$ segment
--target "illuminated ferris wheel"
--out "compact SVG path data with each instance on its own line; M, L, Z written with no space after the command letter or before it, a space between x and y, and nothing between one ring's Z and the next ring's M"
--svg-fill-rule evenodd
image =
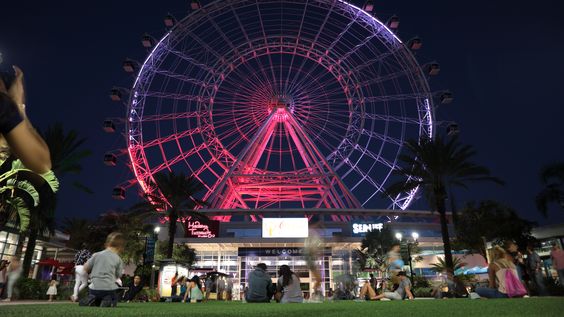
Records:
M433 102L427 79L439 71L438 63L420 65L412 53L422 45L417 37L405 43L394 34L400 20L394 16L384 24L368 12L372 9L370 3L363 9L340 0L220 0L203 7L193 0L193 12L178 22L170 15L164 20L169 29L159 41L145 35L143 43L152 50L143 63L125 62L124 69L136 72L135 81L130 91L126 121L127 150L136 179L144 192L158 194L153 175L169 170L180 170L199 179L205 185L205 200L218 209L306 208L407 208L416 193L412 192L393 197L385 197L381 194L391 179L404 143L408 139L431 138L433 134Z

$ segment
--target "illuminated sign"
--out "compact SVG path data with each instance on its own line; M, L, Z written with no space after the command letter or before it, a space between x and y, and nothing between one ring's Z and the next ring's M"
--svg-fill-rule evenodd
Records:
M262 238L304 238L308 237L308 218L262 218Z
M353 235L359 235L367 233L369 231L373 231L377 230L381 231L383 228L384 223L374 223L370 224L364 223L353 223L352 227L353 229Z
M203 222L196 220L192 221L185 221L186 231L186 237L191 238L213 238L218 236L219 230L219 221L209 221Z
M302 248L238 248L238 256L243 257L255 257L262 256L260 257L269 256L280 257L303 256L306 254L306 250ZM332 252L331 248L323 248L320 252L323 252L323 256L331 256Z

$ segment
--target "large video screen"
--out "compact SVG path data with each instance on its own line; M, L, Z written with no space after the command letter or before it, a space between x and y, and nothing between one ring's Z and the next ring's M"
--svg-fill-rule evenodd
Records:
M308 237L308 218L262 218L262 238L304 238Z

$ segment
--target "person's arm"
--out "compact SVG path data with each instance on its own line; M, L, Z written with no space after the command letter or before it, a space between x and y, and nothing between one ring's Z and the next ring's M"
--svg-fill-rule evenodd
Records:
M43 173L47 172L52 168L49 149L45 142L33 127L26 114L24 102L23 73L20 68L14 65L15 75L15 79L8 91L8 95L16 105L22 120L21 122L8 132L4 136L7 142L10 147L10 151L20 159L26 167L38 173Z
M411 291L411 286L406 286L405 289L405 291L408 297L408 299L413 300L414 298L414 297Z
M120 257L119 261L118 265L117 265L115 273L116 279L120 279L124 271L124 264Z
M192 283L189 283L187 286L187 287L183 300L185 302L187 298L191 291L192 285Z
M495 264L491 263L489 266L488 270L488 274L489 282L488 280L489 286L488 284L489 288L496 288L495 278L496 278L495 274L497 270Z

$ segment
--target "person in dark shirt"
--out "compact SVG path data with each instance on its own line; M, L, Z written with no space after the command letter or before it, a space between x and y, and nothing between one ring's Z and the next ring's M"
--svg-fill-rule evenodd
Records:
M12 82L7 82L6 78L10 75L1 72L0 85L0 147L9 147L9 152L13 154L22 161L25 166L31 170L38 173L47 173L51 168L51 163L49 149L46 143L35 130L28 119L26 113L23 79L23 73L20 68L14 65L14 78Z
M129 286L128 290L124 293L123 299L128 302L135 300L137 296L141 291L143 288L143 286L141 282L141 278L139 275L135 275L133 280Z
M250 273L248 279L248 289L245 296L247 302L251 303L252 302L264 303L264 302L268 303L274 294L274 290L271 278L267 272L267 267L265 263L260 263L256 265L255 270Z

